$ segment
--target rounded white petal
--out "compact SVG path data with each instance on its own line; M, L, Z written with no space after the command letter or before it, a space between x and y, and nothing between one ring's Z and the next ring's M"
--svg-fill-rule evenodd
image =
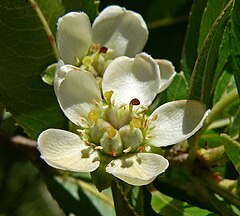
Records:
M64 80L67 73L72 70L77 70L79 69L71 65L64 65L64 62L61 60L59 60L56 66L56 70L54 78L54 90L57 97L58 97L58 95L59 87L62 81Z
M146 24L141 15L135 12L127 10L118 6L109 6L103 10L95 20L93 24L92 29L93 39L94 43L99 43L108 48L114 49L113 58L126 55L127 56L132 57L141 51L146 43L148 36L148 30Z
M165 90L172 82L175 75L176 74L175 69L173 65L170 61L163 59L157 59L156 61L160 69L160 76L161 78L160 85L158 93L159 93Z
M65 115L74 123L81 126L81 118L87 118L88 114L92 109L96 108L95 102L101 104L102 99L101 98L101 93L97 83L92 74L88 72L69 65L64 65L66 66L61 67L58 73L60 78L55 83L55 87L59 103Z
M206 106L198 101L192 100L180 100L178 101L169 102L161 106L154 111L151 115L148 120L148 130L146 135L146 139L148 144L159 147L162 147L178 143L189 138L201 128L210 110L206 111Z
M128 183L129 184L137 186L146 185L150 183L160 174L164 172L167 168L169 164L167 160L162 156L157 154L149 153L140 153L129 156L126 156L112 161L107 165L106 170L107 172L124 181Z
M85 13L81 12L71 12L58 19L57 38L57 44L59 53L61 58L65 64L78 65L80 60L84 57L88 51L88 50L92 43L91 26L88 16Z
M148 55L144 53L141 53L134 58L120 57L116 59L109 65L104 74L102 83L103 93L109 91L113 91L112 101L113 99L117 105L129 104L132 99L136 98L140 101L140 105L148 107L152 102L157 94L159 88L160 82L160 74L158 66L154 60Z
M38 144L38 149L41 153L41 157L46 163L55 168L59 169L72 171L79 172L91 172L95 170L99 167L100 163L100 159L97 151L95 151L92 147L86 146L79 136L73 133L67 131L56 129L49 129L42 132L38 138L37 142Z

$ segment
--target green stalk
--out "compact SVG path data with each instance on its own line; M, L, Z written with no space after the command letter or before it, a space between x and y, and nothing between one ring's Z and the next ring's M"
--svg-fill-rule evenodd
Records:
M46 33L53 50L54 55L57 60L59 59L59 56L56 44L54 38L54 37L50 28L42 12L38 6L38 4L33 0L29 0L29 1L31 4L33 8L36 12L39 18L42 23L44 29Z
M112 193L114 201L116 216L134 216L138 216L137 212L135 210L130 204L121 187L118 183L117 180L113 180L111 185Z
M194 176L194 180L199 183L213 191L222 197L227 201L239 208L240 208L240 201L237 197L233 195L229 192L225 190L224 191L222 186L218 184L218 182L211 177L208 176L203 174L201 174L195 177Z
M210 124L220 116L226 108L228 108L230 105L238 100L239 100L238 92L236 88L235 88L226 95L219 100L213 107L211 112L210 113L207 118L204 125L203 126L200 131L202 132L206 130Z

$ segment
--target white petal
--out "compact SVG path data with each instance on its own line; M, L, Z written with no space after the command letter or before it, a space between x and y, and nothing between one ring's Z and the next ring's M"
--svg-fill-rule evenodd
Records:
M91 172L97 169L100 163L100 159L97 151L95 151L92 147L86 146L79 136L75 134L70 132L57 129L49 129L42 132L38 138L37 142L38 144L38 149L41 154L41 158L45 160L49 165L55 168L60 169L78 172Z
M112 161L107 165L106 170L107 172L124 181L128 183L129 184L137 186L146 185L150 183L160 174L164 172L167 168L169 164L167 160L163 157L161 155L150 153L139 153L134 155L123 157L120 158Z
M56 70L54 78L54 88L56 96L58 97L58 95L59 87L61 83L65 78L65 77L68 72L69 71L74 70L72 69L79 70L73 66L69 65L64 65L64 62L60 59L57 64L56 66Z
M170 61L162 59L157 59L156 62L157 62L160 69L160 78L161 76L160 87L158 93L159 93L165 90L172 82L175 75L176 74L175 69L173 65Z
M158 66L154 60L148 55L143 53L136 56L136 58L120 57L116 59L109 65L104 74L102 83L103 93L110 91L114 91L112 98L115 102L115 105L119 105L128 104L132 99L137 98L140 102L140 104L147 107L150 105L157 94L159 88L160 82L160 74Z
M58 98L59 103L65 115L75 124L80 125L81 123L81 118L87 118L88 112L97 107L96 106L95 101L101 104L101 93L97 83L92 74L88 72L69 65L64 65L66 66L61 67L58 73L58 81L55 82L55 91Z
M93 24L92 30L93 34L93 40L95 43L99 43L104 46L110 48L114 50L114 57L123 56L125 55L130 57L134 56L142 50L147 40L148 36L148 30L146 24L141 15L135 12L127 10L118 6L109 6L99 14L99 15L95 20Z
M91 26L88 16L85 13L81 12L82 13L74 12L70 12L65 15L58 20L57 37L57 41L58 49L60 56L60 57L64 62L65 64L78 65L79 62L88 51L89 48L92 43Z
M206 106L198 101L190 100L180 100L178 101L170 102L163 105L156 109L151 115L148 120L148 129L146 137L148 143L154 146L161 147L170 145L175 144L182 141L187 139L190 137L200 129L210 110L206 111Z

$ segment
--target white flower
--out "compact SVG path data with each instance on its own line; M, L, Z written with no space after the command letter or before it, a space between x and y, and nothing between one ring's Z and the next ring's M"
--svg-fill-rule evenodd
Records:
M95 170L99 167L103 154L112 159L105 168L107 172L128 183L134 185L145 185L150 183L160 174L166 170L169 164L167 160L161 155L151 152L151 146L158 147L168 146L187 139L200 129L206 117L208 112L203 104L197 101L189 100L183 100L166 103L158 108L149 116L145 112L156 96L160 91L166 87L167 80L163 81L161 78L158 64L148 54L142 53L133 58L125 57L117 58L109 65L104 74L102 81L102 88L99 88L96 80L92 74L74 66L68 65L63 65L57 72L55 79L55 91L60 105L65 115L75 124L80 127L77 134L57 129L49 129L41 133L38 139L38 148L43 159L50 165L59 169L81 172L91 172Z
M98 76L102 77L104 70L111 61L113 59L120 56L126 56L133 57L143 49L148 37L148 30L146 24L141 15L137 13L118 6L109 6L100 13L93 22L92 27L88 16L83 12L69 12L58 20L57 38L57 42L60 58L64 63L76 66L81 66L82 68L92 72L96 78Z

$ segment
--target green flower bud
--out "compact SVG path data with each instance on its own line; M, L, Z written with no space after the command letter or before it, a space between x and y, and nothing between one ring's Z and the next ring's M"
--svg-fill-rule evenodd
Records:
M102 119L98 119L95 123L95 124L90 127L90 135L92 142L96 144L97 145L101 144L100 143L100 140L103 136L107 129L108 128L112 126L107 122Z
M132 113L127 109L125 107L119 108L113 106L111 107L106 109L104 115L104 119L110 123L114 128L118 129L125 125L129 124L132 119Z
M110 155L115 157L120 155L121 154L122 154L123 147L120 135L118 131L111 126L106 130L106 131L100 141L100 143L103 148L102 150L105 154Z
M143 136L141 130L138 128L133 127L132 129L129 125L125 125L127 126L122 127L119 131L123 144L124 148L123 146L124 149L129 149L130 152L133 152L137 150L138 146L142 144L143 140Z

